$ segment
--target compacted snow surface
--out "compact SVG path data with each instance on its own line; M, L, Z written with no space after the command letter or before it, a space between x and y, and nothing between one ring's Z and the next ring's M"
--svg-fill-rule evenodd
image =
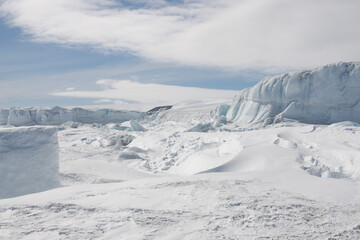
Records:
M240 94L232 104L220 104L176 105L171 109L134 116L127 115L116 122L87 123L69 122L58 125L59 169L58 179L61 185L50 190L11 198L0 198L0 239L360 239L360 137L358 89L359 64L338 64L301 74L297 73L271 78ZM19 111L3 110L3 121L9 123L9 116L18 123L23 120L28 124L50 121L64 120L58 108L49 112L37 111L36 115ZM322 86L324 79L332 72L342 80L338 85L328 84L341 104L321 102L313 93L322 92L314 87L314 80ZM0 151L9 157L0 156L0 164L7 160L6 173L23 174L23 160L13 162L17 149L5 149L2 144ZM298 84L305 95L284 89L290 84ZM30 140L32 132L24 131L24 138ZM279 86L282 97L273 99ZM10 189L16 187L9 182L5 185ZM330 113L324 118L319 117L325 111ZM261 103L256 94L263 95ZM57 173L47 171L52 177ZM53 138L53 142L52 147L58 145ZM312 112L313 106L320 107ZM7 179L0 175L0 180ZM331 78L330 83L336 82Z

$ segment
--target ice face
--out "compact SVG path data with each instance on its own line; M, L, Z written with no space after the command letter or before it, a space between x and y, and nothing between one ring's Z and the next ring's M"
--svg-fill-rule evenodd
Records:
M266 125L289 119L295 120L306 123L323 124L330 124L342 121L350 121L360 123L360 62L354 63L343 63L333 64L307 71L288 73L272 77L268 77L253 87L242 91L234 100L231 106L224 104L210 110L206 109L190 112L185 109L172 109L168 111L161 111L154 115L150 120L157 122L173 121L192 122L196 124L201 123L205 124L211 120L220 121L215 126L225 124L229 120L239 124L253 124L258 123ZM121 111L106 109L92 111L79 108L68 109L57 107L51 109L29 108L13 108L0 110L0 124L18 126L45 125L58 125L70 121L85 123L99 123L104 124L112 122L123 122L133 120L137 120L145 114L133 111Z
M139 118L142 114L140 112L132 111L120 111L116 110L104 109L93 111L87 110L80 108L74 108L70 110L63 108L59 107L55 107L51 109L31 108L11 108L8 110L4 109L0 110L0 125L26 126L39 125L59 125L66 122L71 121L83 123L100 123L104 124L112 122L122 122L130 120Z
M307 123L326 124L342 121L349 121L360 122L360 63L341 63L329 65L308 71L289 73L266 78L262 81L252 88L243 90L235 99L230 109L227 114L227 118L242 124L257 123L262 122L266 124L278 121L285 118L292 119Z
M4 109L0 109L0 125L6 125L8 121L9 111L9 110Z
M58 173L59 169L58 150L58 146L57 129L50 127L20 127L18 128L6 128L0 129L0 198L12 197L21 195L31 193L47 190L58 186Z

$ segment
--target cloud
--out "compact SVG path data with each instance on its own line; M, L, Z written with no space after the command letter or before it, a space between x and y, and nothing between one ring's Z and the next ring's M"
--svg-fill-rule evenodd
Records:
M97 99L99 100L95 100L94 103L97 104L106 104L104 103L110 104L114 103L114 101L110 99Z
M103 79L96 82L102 89L94 91L59 91L52 93L52 95L66 97L89 98L98 99L96 103L105 103L116 102L119 100L123 102L143 103L152 104L172 104L180 102L209 101L230 101L239 91L209 89L189 87L185 87L157 84L146 84L125 80Z
M107 52L125 52L153 60L199 66L210 66L237 69L265 69L300 68L326 64L331 62L359 60L360 50L360 29L355 26L360 20L360 1L356 0L243 0L184 0L179 2L160 0L145 1L141 0L133 1L95 0L3 0L0 9L1 14L11 26L18 27L33 40L39 42L86 46Z

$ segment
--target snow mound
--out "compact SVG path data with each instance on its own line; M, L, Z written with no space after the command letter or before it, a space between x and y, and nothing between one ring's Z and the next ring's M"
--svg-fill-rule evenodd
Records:
M18 128L0 128L0 198L13 197L26 194L47 190L58 186L59 159L58 158L58 146L57 129L50 127L22 127Z
M331 127L356 127L360 126L359 124L354 122L348 121L342 121L344 122L340 122L334 123L328 126Z
M243 90L235 99L227 114L228 119L241 124L251 124L262 123L266 125L286 119L291 119L306 123L323 124L329 124L344 121L351 121L360 123L360 62L354 63L341 63L329 65L308 71L288 73L277 76L266 78L255 86L251 88Z
M41 125L59 125L70 121L82 123L99 123L104 124L112 122L122 122L131 120L139 118L143 114L141 112L131 111L125 111L106 109L101 109L94 111L84 109L80 108L67 109L59 107L55 107L50 109L36 108L10 108L9 110L5 109L0 109L0 125L26 126Z

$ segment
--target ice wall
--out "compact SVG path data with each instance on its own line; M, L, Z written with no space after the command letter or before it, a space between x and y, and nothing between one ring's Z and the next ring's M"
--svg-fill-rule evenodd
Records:
M351 121L360 123L360 62L352 63L341 63L329 65L308 71L289 73L266 78L255 86L244 90L236 97L227 114L227 118L238 123L243 124L263 123L268 124L286 119L292 119L307 123L322 124L329 124L341 121Z
M21 195L47 190L58 186L58 179L57 181L59 167L58 162L58 146L57 129L50 127L21 127L17 128L0 128L0 198L14 197Z
M0 125L6 125L8 121L9 111L9 110L4 109L0 109Z
M64 108L59 107L55 107L51 109L31 108L11 108L8 110L4 109L0 110L0 124L3 125L24 126L41 125L58 125L70 121L78 122L83 123L98 123L123 122L138 118L143 114L135 111L122 111L116 110L104 109L93 111L87 110L80 108L74 108L69 110Z

